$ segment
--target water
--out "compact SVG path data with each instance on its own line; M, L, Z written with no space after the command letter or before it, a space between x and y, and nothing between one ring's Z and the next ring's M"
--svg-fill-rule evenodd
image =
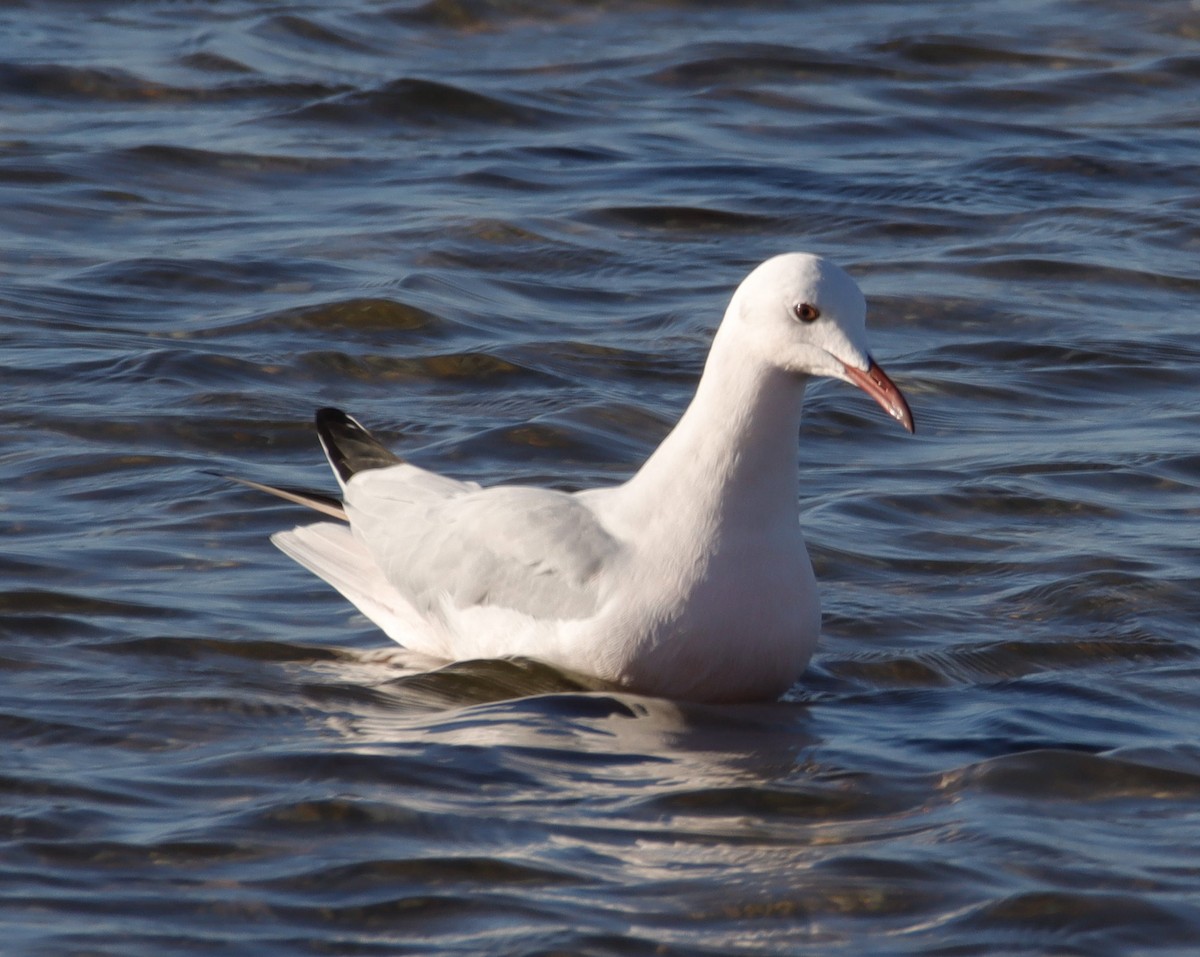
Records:
M469 1L215 4L148 2L9 4L0 13L0 340L2 347L0 625L0 917L8 955L695 954L1184 955L1200 940L1200 561L1196 309L1200 239L1200 13L1186 2L780 3ZM915 439L843 383L811 389L801 444L805 525L827 609L822 646L808 673L781 703L703 708L615 692L527 661L414 671L375 628L266 542L304 515L212 477L208 470L329 488L309 417L323 403L350 409L407 456L462 477L576 487L621 481L657 443L687 400L728 293L755 261L794 247L822 252L851 268L870 296L873 350L914 405Z

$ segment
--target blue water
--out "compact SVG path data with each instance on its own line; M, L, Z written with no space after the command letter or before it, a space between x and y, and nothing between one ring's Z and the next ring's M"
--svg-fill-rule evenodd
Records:
M1200 464L1196 304L1200 288L1200 12L1178 2L774 3L349 2L337 5L148 2L10 5L0 11L0 807L0 918L7 955L520 954L1187 955L1200 937ZM821 647L807 674L779 703L708 708L618 693L533 662L474 662L418 671L383 634L266 541L306 516L209 473L331 489L310 414L326 404L349 409L407 458L463 478L576 488L622 481L656 445L687 401L730 291L755 262L789 248L822 252L848 267L869 295L872 350L912 403L919 434L910 438L857 391L837 382L810 389L799 447L804 522L826 609Z

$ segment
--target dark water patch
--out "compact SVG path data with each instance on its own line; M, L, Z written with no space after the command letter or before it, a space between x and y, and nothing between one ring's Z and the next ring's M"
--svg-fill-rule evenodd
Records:
M335 662L345 660L346 654L336 649L258 640L230 640L199 636L160 636L112 641L96 646L93 650L100 653L131 657L143 662L148 657L159 657L184 661L219 662L224 659L277 664L312 664L316 662Z
M499 860L494 857L467 857L385 860L383 859L341 866L321 867L307 872L261 881L258 885L270 892L291 897L309 897L328 901L330 888L336 888L336 898L344 901L384 894L392 894L404 888L458 888L469 891L482 884L495 888L516 887L551 887L561 884L576 884L581 880L579 876L523 862Z
M447 389L468 381L477 387L547 386L554 382L549 373L536 371L496 355L484 352L471 352L409 357L371 354L353 355L342 352L307 352L296 359L304 372L314 378L323 380L332 377L347 382L358 380L365 382L421 383Z
M1089 184L1090 195L1100 197L1118 185L1124 185L1143 191L1149 188L1172 192L1168 187L1194 185L1198 182L1196 173L1177 164L1137 156L1137 147L1122 143L1114 145L1126 156L1103 155L1113 150L1105 144L1089 141L1086 152L1045 154L1010 154L983 158L970 166L970 175L1009 182L1014 179L1052 181L1061 189L1063 182L1076 181Z
M173 610L166 608L157 608L139 603L74 593L62 590L19 589L0 592L0 613L13 616L37 616L77 615L85 619L94 619L98 617L171 617Z
M793 905L804 914L812 906L811 917L832 923L844 921L851 926L861 919L894 926L896 933L911 932L928 920L937 921L946 908L962 908L973 901L971 888L995 882L995 878L966 862L859 857L849 853L814 864L809 885Z
M694 790L677 790L651 798L638 806L641 812L652 816L667 815L672 822L672 829L694 833L702 821L710 821L724 840L762 840L761 835L735 833L741 831L740 822L730 834L720 829L719 822L769 819L781 826L788 822L837 820L842 825L857 819L896 815L909 810L917 799L903 794L893 786L877 790L853 776L841 776L829 781L806 780L801 786L768 788L759 784L743 787L706 787Z
M568 300L576 310L584 294L595 304L629 299L628 294L595 281L596 273L607 265L610 256L602 250L594 249L570 235L547 236L536 231L534 226L485 218L449 226L436 246L423 254L422 265L428 268L449 269L482 269L486 274L512 275L518 262L521 268L514 272L524 278L489 279L484 290L499 289L528 294L543 309L543 303ZM530 182L531 188L541 191L546 188L545 176L540 175ZM578 277L578 284L569 283L572 276ZM483 291L478 294L485 298L489 292ZM466 178L477 184L473 175Z
M194 746L196 742L221 736L220 729L240 726L247 722L259 722L282 725L286 720L302 716L305 709L288 701L272 700L272 693L282 689L274 673L264 679L254 674L243 675L226 694L196 689L195 678L183 669L175 668L156 673L146 687L124 691L98 700L119 709L135 701L140 709L160 721L161 737L157 748ZM197 674L212 678L213 686L219 683L219 668L197 669Z
M84 455L65 450L58 455L41 460L40 467L25 472L32 486L42 481L53 481L69 489L65 498L86 501L97 496L111 496L119 500L123 491L132 499L140 498L144 502L154 499L153 493L148 494L146 489L134 489L122 478L122 473L134 471L162 475L180 467L179 459L170 456L153 454L145 455L119 450L106 454Z
M191 460L198 476L203 467L218 464L231 448L254 449L289 447L309 451L313 450L314 434L310 425L312 405L298 403L288 407L288 416L279 418L254 413L255 406L262 399L240 394L234 404L222 397L218 411L211 410L212 402L197 400L198 414L183 416L125 409L119 418L107 416L97 417L95 409L58 409L52 415L46 431L58 437L61 445L63 438L91 444L108 456L113 448L121 450L115 457L145 453L161 453L169 449L203 456ZM43 424L48 415L31 415L31 424ZM128 484L118 483L114 487L128 488Z
M168 98L181 98L179 91L143 79L123 70L112 68L105 69L76 67L57 64L19 64L5 63L0 66L0 90L6 94L44 98L58 98L77 99L89 102L161 102Z
M178 61L183 66L206 73L216 73L234 75L246 75L255 73L253 68L233 57L210 51L201 50L181 56Z
M1033 260L1026 258L1007 257L978 263L967 268L985 278L1043 282L1071 282L1134 289L1159 289L1195 294L1200 288L1200 278L1172 275L1114 265L1103 266L1098 264L1049 258Z
M1106 371L1113 370L1126 374L1132 370L1139 370L1155 378L1172 377L1200 361L1200 351L1187 342L1165 341L1126 338L1106 339L1098 337L1086 327L1080 331L1079 342L1061 342L1041 340L1035 342L1007 339L995 339L987 343L985 348L991 361L1007 366L1018 364L1035 369L1059 371L1069 370L1072 375L1087 374L1092 370ZM1088 388L1099 383L1085 382Z
M182 293L213 295L252 294L268 291L279 286L298 282L307 290L318 275L333 276L327 264L310 270L309 264L274 260L251 259L243 261L180 259L148 257L112 262L86 270L77 279L83 283L111 288L129 288L170 294L174 297ZM140 311L152 309L151 303L143 303Z
M61 866L79 866L110 871L127 871L136 873L145 868L161 868L165 870L206 868L213 865L236 863L256 857L252 849L230 842L198 841L173 841L133 844L110 841L89 843L75 842L68 844L36 842L25 842L22 849L25 854L43 863Z
M7 311L12 310L8 326L21 334L13 343L25 347L8 361L12 367L19 367L25 363L62 364L62 356L72 357L85 350L57 350L49 353L39 346L44 342L43 330L95 332L102 338L92 346L101 344L110 332L97 332L97 320L103 319L107 330L125 328L131 307L136 307L125 290L80 289L61 284L13 283L6 288L4 302ZM78 262L79 267L91 266L93 259Z
M303 332L311 330L338 337L373 341L386 339L389 343L404 342L428 342L451 337L460 327L456 322L410 303L386 298L355 298L287 309L217 327L189 330L188 338L220 339L235 334L253 338L264 333L288 330Z
M1115 509L1096 502L1082 502L1075 498L1048 494L1045 488L1033 489L1025 482L1014 478L1005 482L994 481L986 485L966 485L953 492L934 495L924 492L877 496L847 504L842 508L846 513L862 520L869 520L885 524L897 513L923 516L932 521L952 522L985 508L995 519L1044 520L1063 518L1100 520L1119 517L1120 513Z
M388 17L402 24L451 30L469 34L484 30L498 30L526 23L552 23L556 20L580 16L587 8L576 3L550 3L543 0L426 0L413 7L392 8L387 11Z
M463 224L450 235L455 238L460 238L462 246L476 248L481 244L489 246L521 248L524 252L529 252L531 247L550 246L550 242L546 237L516 223L493 219L478 219ZM535 270L542 264L535 261L529 262L529 268ZM566 252L565 247L558 252Z
M935 223L944 225L955 235L960 235L973 224L963 211L980 204L981 186L956 176L929 180L890 179L884 180L844 181L830 185L829 191L837 195L860 200L871 201L871 205L884 204L871 218L884 220L878 227L886 230L891 225L886 221L889 215L912 218L917 210L928 209ZM997 190L1010 194L1011 186L1006 182L992 182Z
M616 687L587 676L554 669L556 682L540 690L537 684L521 689L519 695L496 700L505 702L494 709L487 709L487 715L513 714L545 717L560 720L566 728L595 721L606 722L612 719L639 719L647 714L649 701L620 691ZM616 764L624 763L654 765L659 762L666 763L668 759L642 754L630 754L623 757L608 756L608 760ZM561 755L555 752L556 760L572 760L571 755Z
M655 439L664 436L670 425L630 407L624 408L615 404L598 407L576 407L564 413L541 419L529 425L535 428L548 428L552 430L549 443L544 441L544 435L522 433L514 437L519 445L526 446L532 442L544 448L560 448L570 459L581 463L589 461L597 467L611 466L622 479L630 473L632 463L640 462L652 451Z
M392 709L394 705L393 697L376 688L364 687L356 683L352 684L332 683L325 681L320 683L299 683L299 689L311 705L325 712L351 712L357 714L372 712L385 712Z
M631 159L629 154L611 145L601 144L560 143L556 144L535 144L521 145L518 149L519 154L540 161L551 161L564 164L595 166L606 166Z
M857 57L839 56L825 50L769 44L740 43L724 45L705 45L698 48L686 48L675 54L681 62L654 72L645 78L647 82L664 87L706 91L714 87L739 88L765 84L793 84L851 77L858 79L886 76L887 72L874 62Z
M1188 84L1200 77L1200 57L1193 54L1180 54L1163 57L1153 64L1154 70L1141 72L1149 73L1152 79L1159 73L1163 73L1179 77Z
M46 158L18 160L11 153L0 162L0 185L9 185L27 187L43 187L75 182L76 178L71 172L46 166Z
M62 641L81 641L98 639L109 634L109 629L89 618L59 614L46 614L26 613L18 617L0 614L0 624L10 631L11 637L24 636L31 640L43 642L55 639ZM30 573L30 580L44 579L50 585L56 577L43 567ZM21 667L34 667L25 662Z
M1189 774L1200 773L1200 754L1195 745L1189 742L1175 742L1162 745L1132 746L1115 749L1108 752L1108 756L1135 764L1163 770L1173 770ZM1173 706L1174 702L1163 702L1167 706ZM1170 869L1164 868L1163 873L1169 873Z
M504 900L493 903L448 894L442 895L425 893L404 897L392 897L372 903L357 905L322 906L318 909L298 912L293 915L302 921L306 918L315 926L329 930L343 928L356 933L376 934L388 931L402 933L419 917L422 924L428 926L428 932L439 932L466 939L465 943L475 936L493 936L487 932L514 931L516 927L525 926L539 916L539 909L521 901Z
M68 808L85 808L83 816L96 816L113 808L143 806L146 800L131 788L115 786L104 786L64 781L59 776L48 773L44 775L30 773L29 768L20 768L8 773L0 773L0 793L5 801L32 800L49 804L57 810Z
M878 587L898 574L907 575L928 574L953 577L962 580L1003 580L1005 576L1023 571L1020 561L1007 562L997 558L987 558L963 548L963 554L941 557L938 552L880 547L869 548L865 542L850 546L834 541L815 542L815 534L809 548L815 561L827 566L832 575L843 569L853 578L865 580ZM978 551L984 554L1006 551L1006 545L986 540Z
M1127 801L1148 797L1164 801L1194 801L1200 791L1200 775L1144 765L1103 755L1047 749L999 757L947 776L941 787L955 790L978 789L997 794L1013 796L1036 794L1039 800L1092 804Z
M74 837L76 830L69 822L48 820L30 813L28 808L18 808L12 813L0 812L0 826L10 842L10 847L20 847L23 842L44 842L69 841ZM28 876L28 870L14 864L0 865L0 877L6 880L13 880L23 874ZM42 878L49 883L66 883L63 877ZM0 900L0 909L7 902Z
M112 388L128 389L151 383L162 385L173 383L191 388L195 383L204 383L206 387L213 389L245 388L255 386L269 371L269 365L261 361L251 361L230 355L217 354L192 348L162 347L144 347L126 358L108 364L102 373Z
M1159 64L1145 65L1140 64L1134 69L1118 62L1106 68L1069 73L1053 81L1057 87L1081 99L1089 90L1093 96L1110 98L1117 101L1125 97L1135 98L1143 96L1152 89L1158 91L1163 98L1163 106L1169 108L1170 98L1164 94L1177 90L1183 91L1185 97L1190 91L1194 80L1191 74L1192 65L1187 58L1158 69Z
M763 228L768 222L766 218L758 215L713 208L643 206L639 207L614 207L591 209L587 215L588 220L597 224L619 229L632 228L657 230L686 234L691 241L711 241L711 233L750 231Z
M344 29L336 29L311 17L292 14L278 14L259 21L255 28L255 34L270 38L277 36L286 41L295 41L318 52L331 51L358 53L370 51L375 47L366 34L357 37Z
M223 151L170 144L144 144L116 151L103 161L114 172L127 170L130 174L144 177L149 169L160 172L165 169L174 169L209 177L219 174L226 183L233 175L252 183L279 182L275 177L324 173L333 174L340 170L362 168L345 159L307 155L264 154Z
M401 78L371 90L343 93L284 114L282 118L298 123L317 123L359 127L398 123L408 127L465 130L476 128L537 128L560 125L568 118L553 110L487 95L447 83L415 78Z
M999 82L988 84L980 82L961 82L942 85L927 83L893 86L882 99L899 107L920 110L933 110L945 115L950 114L977 115L982 111L998 118L1017 110L1031 121L1043 123L1058 110L1068 108L1077 100L1081 89L1059 89L1044 83Z
M490 660L458 662L396 679L384 687L392 706L426 712L535 696L604 690L605 684L593 678L575 675L543 663L527 659Z
M1075 672L1081 669L1125 669L1135 665L1189 661L1197 656L1197 649L1166 638L1135 632L1125 635L1065 640L1040 640L1014 639L992 642L980 642L897 655L889 652L864 652L851 656L825 657L822 667L836 677L878 687L936 687L954 684L1012 680L1045 672Z
M919 34L893 38L874 46L873 53L889 55L925 67L944 68L955 76L964 68L976 73L982 68L1011 68L1014 72L1035 69L1054 71L1083 68L1100 65L1103 61L1093 57L1056 51L1051 54L1013 48L1014 39L1005 36Z
M108 748L121 747L140 749L150 745L146 740L131 740L129 735L108 730L65 721L44 720L17 714L0 713L0 736L23 741L27 747L33 747L50 749L58 747Z
M1200 485L1200 454L1183 453L1168 456L1161 460L1145 464L1154 473L1163 474L1181 483L1185 483L1188 488L1194 490Z
M150 106L239 101L244 99L311 98L334 95L348 88L342 84L308 83L271 83L258 78L242 79L214 87L190 87L159 82L117 67L95 68L48 63L42 64L7 64L0 64L0 93L46 100L108 106L123 104ZM239 69L238 74L246 74L246 69Z
M416 846L436 835L453 842L462 833L480 833L498 825L456 820L454 814L415 810L393 801L374 801L348 796L343 797L318 798L290 803L283 802L241 814L230 827L237 833L246 835L274 834L279 841L321 833L325 838L336 836L360 836L375 841L411 839ZM456 788L447 792L443 802L470 792ZM395 787L403 787L405 782L394 780ZM453 776L448 774L443 777L447 781Z
M1195 908L1159 906L1130 895L1079 891L1030 891L1013 895L993 904L981 908L961 922L968 927L978 928L984 937L1000 947L1062 947L1064 941L1071 941L1075 953L1121 956L1131 947L1189 946L1195 931ZM1142 928L1155 927L1154 933Z
M1163 598L1169 598L1176 587L1175 583L1136 573L1099 569L1083 573L1064 576L1055 582L1041 583L1006 593L1002 601L1010 614L1034 617L1051 616L1057 618L1064 615L1073 622L1086 621L1118 622L1131 620L1137 614L1158 607Z
M601 466L614 459L614 447L607 437L592 430L582 430L572 424L537 421L491 429L455 445L454 458L481 459L494 463L510 461L518 468L536 468L541 464L573 464L577 466Z
M980 302L946 294L937 289L936 281L925 278L931 287L917 289L912 295L901 297L882 295L872 298L869 316L872 321L903 327L937 328L944 341L922 353L921 368L936 371L946 368L969 372L976 354L971 348L972 342L978 347L990 346L998 328L1019 327L1028 323L1026 316L1015 312L1003 298L991 297ZM947 350L956 357L943 364L943 350ZM964 350L955 354L956 349Z
M1195 489L1192 483L1174 481L1156 474L1153 463L1121 455L1122 461L1093 463L1081 467L1074 463L1066 463L1066 467L1050 470L1057 478L1050 482L1037 482L1039 488L1056 487L1077 497L1084 493L1099 506L1110 509L1113 517L1133 521L1135 513L1165 495L1185 495ZM1039 466L1032 464L1019 470L1026 475L1040 472ZM1161 503L1164 518L1172 511L1171 506ZM1182 515L1191 514L1191 508L1182 502Z
M870 652L857 656L826 657L822 663L822 671L842 681L860 682L866 686L916 688L944 686L951 683L944 671L933 663L916 656L899 656Z

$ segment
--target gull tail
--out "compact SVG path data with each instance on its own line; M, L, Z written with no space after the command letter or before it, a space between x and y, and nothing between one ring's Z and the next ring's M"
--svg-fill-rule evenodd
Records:
M316 424L321 444L338 480L343 486L356 472L402 464L404 460L387 449L351 416L335 408L322 408L316 412ZM209 472L219 477L312 509L342 521L348 521L343 503L338 498L310 490L291 487L270 485L219 472Z
M314 491L290 487L278 487L219 472L210 472L210 474L312 509L342 521L348 521L344 506L339 499Z
M326 407L316 411L315 420L319 438L326 455L339 481L343 486L356 472L402 464L403 460L385 447L352 417L340 410Z
M406 599L389 583L364 546L345 525L321 522L273 534L270 540L285 554L331 585L394 640L411 650L437 657L445 657L445 648L437 642L429 627Z

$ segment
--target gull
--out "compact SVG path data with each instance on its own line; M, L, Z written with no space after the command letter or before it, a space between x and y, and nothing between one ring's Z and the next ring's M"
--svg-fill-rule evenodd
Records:
M238 480L334 518L273 534L274 545L341 593L391 638L410 650L437 659L532 658L636 692L682 700L732 702L774 699L794 685L812 656L821 626L816 582L799 523L800 491L796 450L806 383L818 376L837 378L861 388L911 433L915 427L906 399L868 352L865 328L866 300L854 280L838 266L813 254L787 253L763 262L737 287L715 336L694 397L671 432L632 477L621 485L575 492L509 485L483 486L424 470L389 451L350 415L330 407L316 412L317 433L340 487L340 497Z

